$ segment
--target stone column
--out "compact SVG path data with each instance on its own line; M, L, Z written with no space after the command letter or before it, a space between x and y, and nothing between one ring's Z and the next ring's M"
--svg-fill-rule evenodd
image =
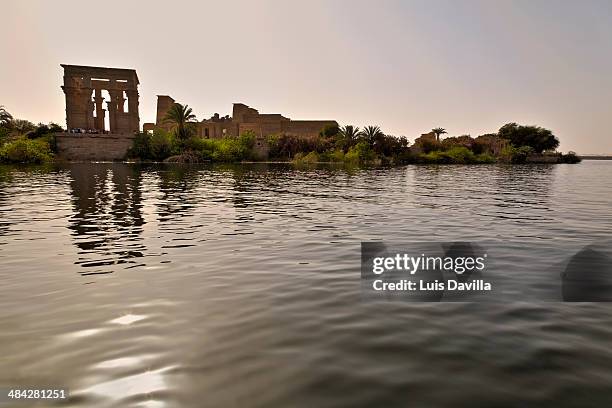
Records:
M130 121L130 131L135 132L140 132L139 111L139 95L137 89L131 89L126 91L128 98L128 109Z
M117 121L118 101L120 97L119 94L121 91L114 89L109 89L110 99L108 105L109 115L110 133L117 133L118 125Z
M80 84L81 96L82 100L81 105L84 110L85 118L85 122L83 127L86 129L91 129L95 127L94 120L94 106L92 98L93 92L91 77L87 76L83 76Z
M94 99L96 108L96 120L95 127L98 131L103 132L105 127L105 109L103 108L103 104L104 100L102 96L102 89L95 89L95 95Z
M125 112L124 107L126 99L126 98L123 97L123 91L119 90L118 92L117 90L117 111L121 113L123 113Z
M74 114L77 109L78 101L78 96L77 89L72 87L66 86L61 86L65 94L66 104L66 123L68 129L72 129L77 127L77 125Z
M75 86L65 86L61 86L66 96L66 121L68 129L79 128L87 128L93 125L93 104L91 100L92 89Z
M94 129L95 127L95 119L93 114L94 110L94 102L92 98L93 89L89 89L85 91L85 99L84 103L87 108L86 116L86 120L87 124L86 129Z

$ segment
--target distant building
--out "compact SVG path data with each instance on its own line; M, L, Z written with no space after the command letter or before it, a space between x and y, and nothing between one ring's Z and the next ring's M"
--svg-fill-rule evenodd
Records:
M262 157L267 155L267 148L266 136L274 134L284 134L304 138L314 138L327 126L339 126L335 120L292 120L280 114L261 114L255 109L241 103L233 103L232 117L228 116L221 117L216 113L210 118L198 122L194 122L196 135L203 138L213 138L236 137L248 131L254 132L256 139L256 149ZM164 122L164 118L167 112L176 101L169 96L165 95L158 95L156 123L146 123L142 126L144 131L152 131L156 128L170 130L171 124Z

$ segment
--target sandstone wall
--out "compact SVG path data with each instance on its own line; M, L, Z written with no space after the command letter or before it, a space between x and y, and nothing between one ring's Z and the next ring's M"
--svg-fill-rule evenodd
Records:
M250 115L251 116L255 115L255 116L259 115L257 110L246 105L241 103L234 103L233 105L232 116L233 120L239 122L244 122L246 121L245 117Z
M297 136L310 137L316 137L322 129L323 130L327 126L337 126L337 122L329 120L318 121L314 120L290 120L282 123L283 131L288 134L292 134Z
M167 131L171 130L171 125L163 121L168 111L172 106L175 102L175 100L169 96L165 95L158 95L157 98L156 125L157 126Z
M261 124L257 123L239 123L238 130L238 135L240 135L248 131L252 131L257 136L264 136L266 135L262 134L261 128Z
M132 147L134 136L123 134L91 134L69 133L56 133L56 139L58 158L71 161L106 161L121 160L125 159L128 149Z
M232 121L221 121L217 122L209 121L203 122L196 122L196 134L200 137L212 139L216 138L231 137L238 135L238 124Z

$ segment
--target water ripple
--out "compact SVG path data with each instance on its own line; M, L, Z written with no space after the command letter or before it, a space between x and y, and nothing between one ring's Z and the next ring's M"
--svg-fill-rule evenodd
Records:
M503 406L542 406L561 401L561 406L607 406L612 395L611 305L586 303L424 304L361 300L359 288L359 245L361 240L416 241L486 241L505 245L508 270L523 267L520 277L539 289L535 278L586 244L607 240L612 229L612 162L587 162L574 166L412 166L385 169L295 168L283 165L205 166L166 166L111 164L80 164L43 168L0 167L0 341L3 351L0 385L57 384L73 391L65 406L101 407L256 406L352 407L385 406Z

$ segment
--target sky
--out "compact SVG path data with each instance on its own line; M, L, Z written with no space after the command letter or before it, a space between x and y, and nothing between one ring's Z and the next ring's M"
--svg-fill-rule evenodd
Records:
M156 94L166 94L192 107L199 121L215 114L231 114L232 102L243 102L265 113L280 113L293 119L335 119L342 125L379 125L385 133L406 136L411 141L435 127L443 127L452 135L493 133L508 121L550 128L561 141L560 150L582 153L612 153L612 127L606 123L612 119L612 1L516 0L430 0L416 1L366 0L282 0L208 1L106 0L98 3L79 0L0 0L1 21L0 28L0 103L16 117L38 122L54 121L65 126L65 101L61 87L63 72L59 63L136 69L140 80L140 122L155 122Z

